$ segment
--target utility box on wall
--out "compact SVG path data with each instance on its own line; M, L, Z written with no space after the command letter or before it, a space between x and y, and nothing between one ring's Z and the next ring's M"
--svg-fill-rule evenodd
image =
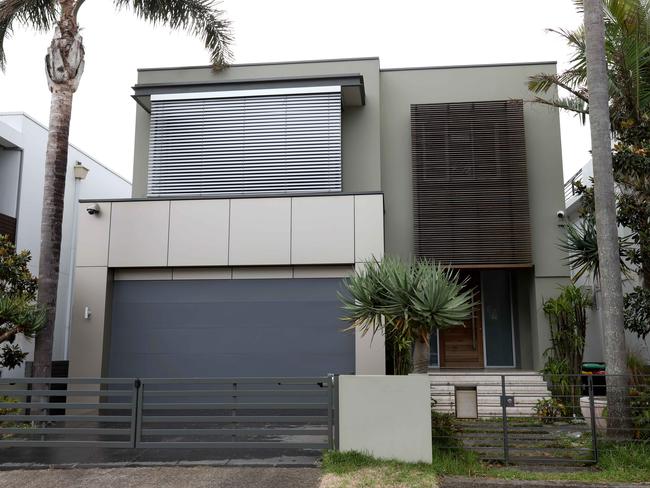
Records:
M371 375L365 376L339 375L339 450L344 451L355 451L364 452L382 459L395 459L400 461L432 463L431 412L430 384L428 375L390 376Z

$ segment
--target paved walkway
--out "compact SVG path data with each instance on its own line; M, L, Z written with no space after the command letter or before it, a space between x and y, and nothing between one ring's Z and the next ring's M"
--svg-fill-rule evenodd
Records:
M88 469L52 469L0 471L0 488L101 488L105 487L112 488L204 488L286 488L298 487L303 488L319 488L321 471L316 468L308 468L202 467L135 467L131 468Z

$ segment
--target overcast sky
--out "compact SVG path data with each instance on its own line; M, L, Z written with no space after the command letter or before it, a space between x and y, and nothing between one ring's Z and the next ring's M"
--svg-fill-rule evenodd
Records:
M551 27L575 28L582 21L571 0L455 0L399 0L225 0L221 5L232 22L235 38L233 49L235 63L373 56L379 56L382 68L558 60L560 70L567 64L570 53L562 40L544 29ZM130 97L139 67L206 65L210 59L201 42L185 34L162 27L155 28L127 12L116 12L109 0L87 0L78 15L86 50L85 71L74 101L70 141L107 166L130 179L132 170L135 103ZM51 34L36 34L31 30L17 29L7 44L8 69L0 77L0 112L15 111L25 112L47 124L50 98L44 73L43 59ZM588 130L574 117L563 115L562 120L562 140L565 176L570 176L589 159Z

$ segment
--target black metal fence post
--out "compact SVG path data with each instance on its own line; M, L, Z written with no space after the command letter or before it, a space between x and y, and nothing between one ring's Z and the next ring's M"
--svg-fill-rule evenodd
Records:
M501 401L502 413L503 435L504 464L509 464L509 447L508 428L507 409L506 386L506 379L505 375L501 375Z
M597 430L594 399L593 376L589 374L588 379L589 405L590 413L590 422L592 441L592 449L595 463L598 463L599 457L598 447Z
M328 391L328 449L333 450L334 448L334 415L333 411L334 407L334 386L335 378L333 374L328 374L328 379L327 383Z
M142 388L142 384L140 379L135 379L133 387L133 404L132 409L131 432L132 447L135 449L140 441L142 414L142 401L143 397Z

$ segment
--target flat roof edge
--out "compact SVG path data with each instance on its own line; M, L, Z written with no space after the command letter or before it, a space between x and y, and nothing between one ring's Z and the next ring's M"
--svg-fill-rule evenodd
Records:
M519 66L548 65L557 65L557 61L540 61L538 62L521 62L503 63L456 65L432 66L392 68L381 68L379 72L403 71L426 70L458 69L473 68L481 68Z
M270 62L238 63L234 63L228 66L230 67L243 67L256 66L279 65L302 64L327 63L357 61L362 61L379 60L379 57L373 57L343 58L316 59L310 60L276 61ZM157 71L183 70L196 69L212 69L212 65L197 65L193 66L165 67L141 68L136 69L138 72Z
M211 195L179 195L156 197L109 198L89 199L80 199L79 203L110 202L130 202L163 201L206 200L231 199L250 199L273 198L296 198L311 197L332 196L379 195L383 195L384 191L380 191L336 192L316 192L294 193L269 193L233 194Z

